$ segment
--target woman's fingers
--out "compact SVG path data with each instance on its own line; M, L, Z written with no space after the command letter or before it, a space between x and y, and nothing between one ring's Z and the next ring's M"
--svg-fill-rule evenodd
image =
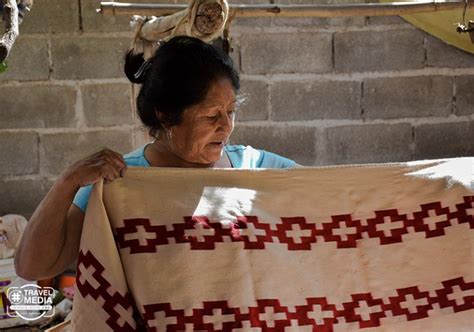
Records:
M103 177L108 183L119 177L124 176L127 170L127 166L122 156L114 151L108 149L104 149L79 161L72 165L65 171L75 183L80 186L84 186L96 183L98 181Z
M115 156L106 156L105 158L107 162L113 166L119 173L123 170L122 169L126 168L127 166L124 161L123 158Z

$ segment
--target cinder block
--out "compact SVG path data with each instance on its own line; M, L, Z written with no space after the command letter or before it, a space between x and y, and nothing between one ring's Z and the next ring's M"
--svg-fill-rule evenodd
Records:
M239 121L260 120L264 120L268 119L269 103L269 88L267 82L246 79L241 81L241 89L238 98L242 103L237 113L236 120Z
M3 190L0 190L0 216L6 214L18 214L23 215L28 220L34 211L48 191L47 187L42 180L17 180L7 181L3 179L0 179L0 186Z
M440 40L430 36L426 36L427 60L426 66L431 67L446 67L453 68L474 67L474 55L447 44Z
M128 49L130 42L129 38L112 38L106 37L102 38L92 37L58 37L53 39L52 44L53 70L53 76L58 79L75 79L98 78L104 78L125 77L123 70L123 61L126 49Z
M455 157L468 156L474 156L474 126L472 121L465 121L465 122L430 124L419 125L415 127L415 159L429 159Z
M256 28L271 27L273 18L271 17L236 17L233 21L231 28L233 30L237 30L240 28Z
M231 31L240 27L253 27L258 28L267 27L271 26L272 17L235 17L232 22ZM234 4L268 4L271 2L268 0L228 0L229 5Z
M338 17L334 18L312 17L292 17L288 18L282 17L275 17L273 21L273 26L282 26L305 27L330 27L341 26L345 27L354 26L361 26L365 25L365 17ZM308 5L315 4L319 5L328 4L340 4L355 3L360 2L357 0L277 0L277 4L299 4Z
M474 76L461 76L455 77L456 95L456 115L467 115L474 114Z
M369 79L364 80L364 106L366 117L372 119L382 118L387 119L417 117L441 117L451 115L452 105L452 96L453 78L444 76L423 76L419 77L392 77Z
M39 86L22 86L2 87L0 90L1 110L0 115L0 128L38 128L61 127L71 127L75 125L75 108L76 92L73 87L52 85L48 86L43 85Z
M398 16L372 16L368 18L368 21L369 25L409 25L409 23L405 21L402 17Z
M245 28L253 27L258 28L267 27L271 26L272 18L270 17L235 17L232 22L231 29L231 35L233 30L238 30L239 27L247 27ZM268 4L271 2L268 0L228 0L229 5L234 4Z
M364 26L366 21L365 17L337 17L333 18L315 17L275 17L272 21L272 25L277 27L281 26L290 27L299 27L303 28L316 27L323 28L346 27L359 27Z
M332 71L332 35L329 33L275 33L271 34L250 34L241 36L241 51L242 71L245 73L261 74L272 73L323 73Z
M36 133L28 132L0 132L0 175L12 175L33 174L38 172L38 137Z
M413 30L372 31L353 31L336 33L334 37L335 66L335 70L340 72L386 71L391 70L415 69L424 67L423 33L418 30Z
M240 46L236 44L234 44L232 38L230 42L231 44L231 50L230 54L229 54L233 62L233 66L239 73L241 72L240 63Z
M308 127L261 127L237 125L231 139L232 144L236 144L249 145L257 149L261 149L278 154L287 158L294 160L298 163L304 165L310 165L314 164L316 157L315 145L316 129Z
M229 0L228 3L231 4L269 4L272 2L269 0Z
M352 125L328 128L325 131L325 145L326 154L324 158L326 164L376 163L406 161L411 159L410 145L412 134L412 129L410 124L386 124Z
M87 32L103 32L126 31L133 31L129 24L130 20L130 16L126 15L125 16L119 15L103 15L95 10L100 8L100 1L96 0L81 0L81 13L83 30ZM173 1L161 0L156 0L152 1L148 0L133 0L133 3L159 3L166 4L173 3Z
M360 118L361 108L361 83L350 81L328 81L302 82L280 81L273 84L271 88L272 114L272 119L279 121L322 119L356 119Z
M75 0L71 1L57 0L42 0L38 1L35 1L31 11L25 15L25 19L20 27L20 33L44 33L48 32L55 33L73 32L79 30L79 1Z
M75 162L103 149L108 148L122 154L130 152L132 148L131 143L132 134L130 130L103 130L99 131L76 133L67 133L45 134L41 135L40 140L41 144L40 151L40 169L43 174L59 174L69 166Z
M40 37L31 38L31 37L20 36L16 41L8 58L6 61L8 68L4 73L0 74L0 81L11 80L47 80L49 76L49 64L47 39Z
M92 85L86 85L81 87L86 123L89 127L98 126L106 126L128 124L132 124L133 119L132 115L130 95L130 84L94 84Z

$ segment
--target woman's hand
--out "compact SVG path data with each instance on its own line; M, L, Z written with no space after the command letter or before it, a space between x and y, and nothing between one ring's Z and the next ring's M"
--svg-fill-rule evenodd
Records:
M109 149L104 149L73 164L64 171L62 175L73 183L76 187L82 187L96 183L102 178L104 178L106 183L110 182L119 177L123 177L127 169L127 166L123 158L120 154Z

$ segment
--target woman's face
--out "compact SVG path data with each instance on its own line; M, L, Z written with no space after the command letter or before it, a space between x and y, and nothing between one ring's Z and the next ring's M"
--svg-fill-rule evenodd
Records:
M229 79L223 78L212 83L204 101L185 110L180 124L171 128L171 137L169 141L169 149L178 157L188 162L200 164L211 164L217 161L221 158L224 146L228 141L234 127L234 121L236 102L236 98L233 87Z

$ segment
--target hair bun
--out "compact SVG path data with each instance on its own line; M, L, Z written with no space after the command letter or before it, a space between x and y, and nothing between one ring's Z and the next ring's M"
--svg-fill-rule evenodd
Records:
M151 62L147 61L143 58L144 53L134 54L132 49L126 52L125 58L124 71L127 77L132 83L141 84L145 82L149 69L151 66Z

